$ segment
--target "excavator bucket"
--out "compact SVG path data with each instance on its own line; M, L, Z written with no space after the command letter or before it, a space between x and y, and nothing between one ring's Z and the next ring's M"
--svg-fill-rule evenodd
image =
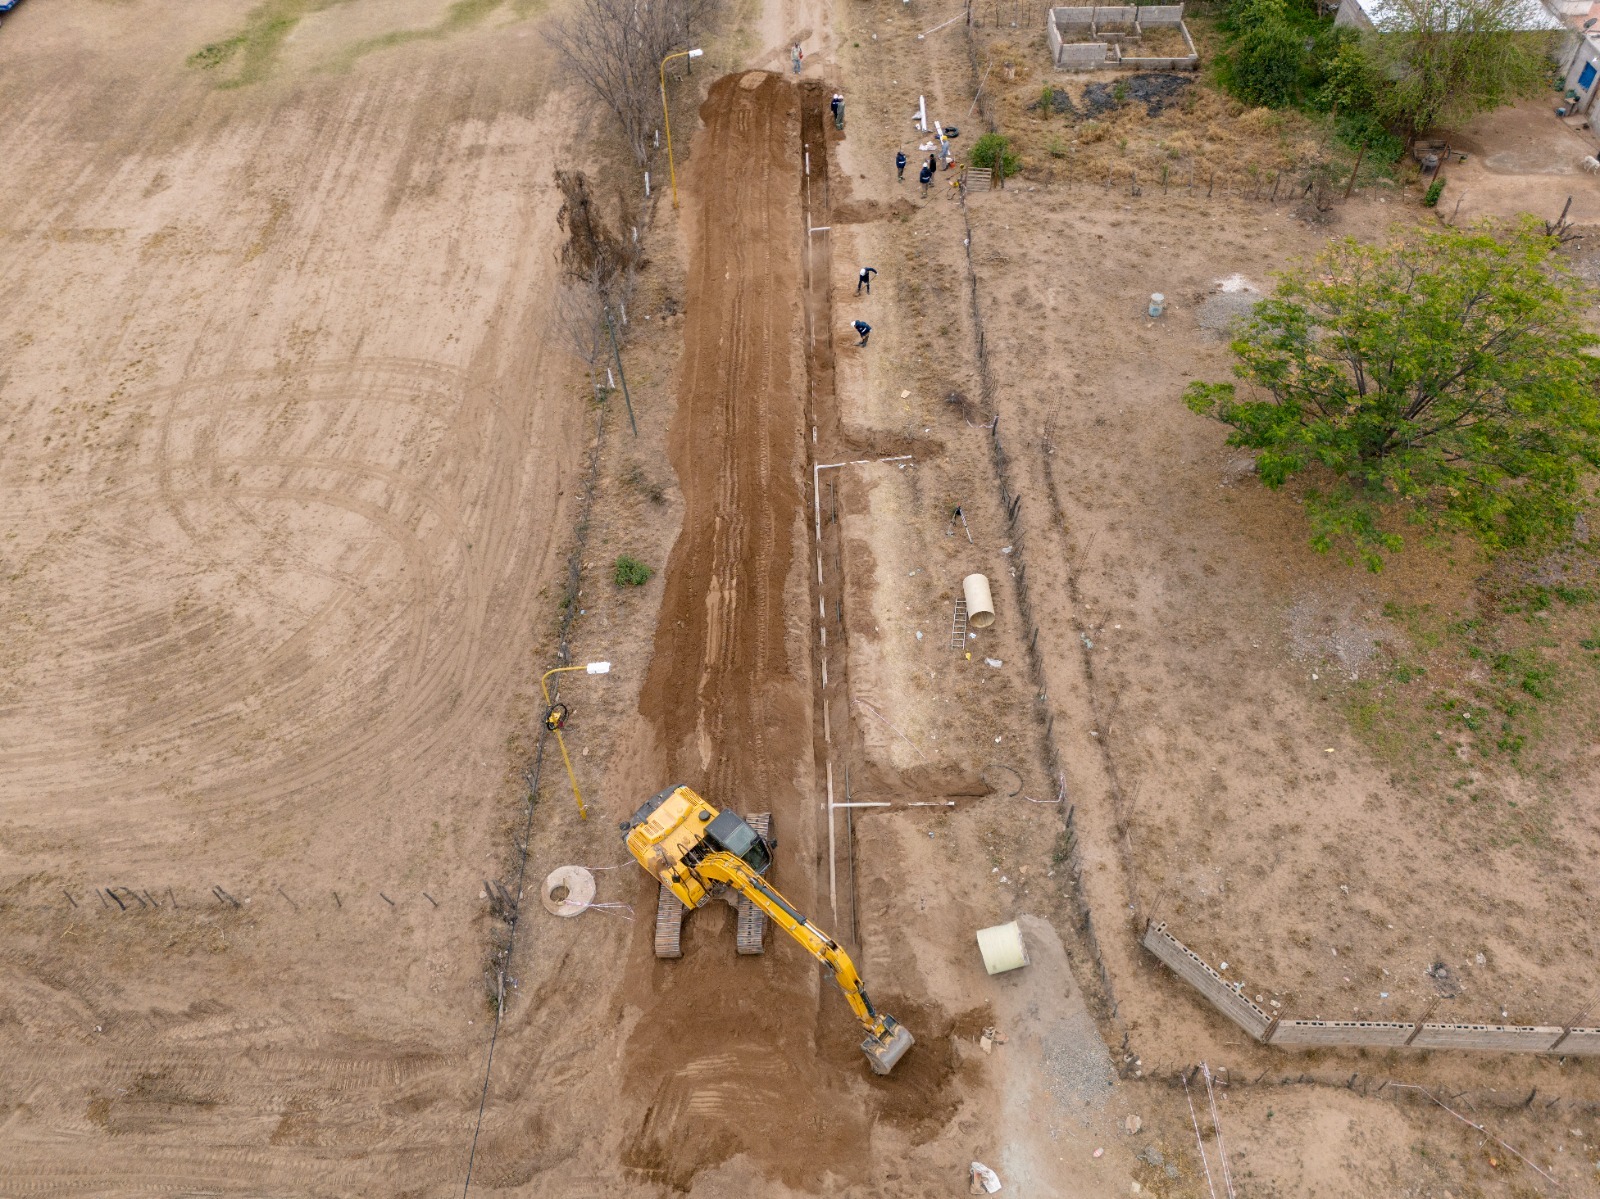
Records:
M868 1058L873 1071L880 1075L888 1075L915 1043L911 1032L891 1017L885 1016L885 1030L881 1036L868 1036L862 1043L861 1048Z

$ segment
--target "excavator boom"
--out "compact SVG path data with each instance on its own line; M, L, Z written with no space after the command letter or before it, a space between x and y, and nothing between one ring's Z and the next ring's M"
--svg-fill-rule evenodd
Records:
M685 785L666 788L621 825L628 847L638 862L688 908L701 906L724 885L745 897L831 971L843 995L868 1035L861 1046L876 1074L888 1074L914 1043L913 1035L893 1017L874 1008L852 959L829 935L813 923L760 875L770 863L769 847L736 814L715 809Z

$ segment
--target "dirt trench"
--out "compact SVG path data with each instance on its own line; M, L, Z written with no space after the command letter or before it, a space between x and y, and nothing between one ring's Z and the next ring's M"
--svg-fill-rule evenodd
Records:
M686 500L683 530L671 554L641 709L657 734L663 782L686 781L718 804L746 812L771 810L780 839L772 879L804 910L828 916L815 776L818 727L812 690L815 603L804 479L817 398L833 388L825 315L814 333L806 309L803 247L806 197L802 132L820 131L825 95L772 74L752 72L721 79L710 91L683 191L690 262L679 401L668 448ZM870 1130L876 1119L925 1124L927 1102L907 1102L912 1090L932 1102L946 1083L943 1058L908 1059L893 1079L875 1080L855 1048L861 1034L831 981L793 942L769 930L766 954L754 959L734 954L732 909L717 903L690 915L681 961L659 962L652 956L653 887L641 891L622 1008L643 1010L627 1044L625 1091L641 1113L624 1149L624 1165L650 1179L687 1190L697 1172L742 1153L790 1186L818 1186L820 1163L837 1176L858 1178L867 1166ZM826 144L811 145L811 218L822 211L816 186L827 175Z

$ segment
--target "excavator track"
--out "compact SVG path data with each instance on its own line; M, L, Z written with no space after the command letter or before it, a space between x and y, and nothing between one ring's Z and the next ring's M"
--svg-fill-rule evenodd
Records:
M761 955L764 951L764 936L768 922L765 913L750 901L748 897L740 896L737 906L736 943L738 955ZM774 843L772 832L772 819L770 813L755 813L747 816L746 821L755 832L770 844Z
M685 906L667 886L661 885L659 892L655 929L654 950L656 958L669 959L682 958L681 937Z

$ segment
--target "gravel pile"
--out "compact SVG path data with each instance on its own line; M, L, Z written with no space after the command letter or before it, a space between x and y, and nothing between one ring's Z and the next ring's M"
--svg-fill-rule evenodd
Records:
M1365 602L1346 596L1313 593L1304 596L1289 609L1287 622L1291 656L1297 661L1337 666L1355 680L1377 655L1380 644L1397 640L1395 631L1371 603L1371 596Z
M1115 1076L1108 1053L1096 1027L1086 1012L1078 1012L1054 1024L1042 1039L1043 1059L1040 1065L1049 1089L1058 1102L1066 1107L1077 1109L1087 1104L1098 1110L1109 1096Z
M1239 327L1250 315L1256 303L1264 298L1259 289L1238 274L1218 282L1216 291L1199 304L1197 319L1201 328L1224 340L1234 337Z

